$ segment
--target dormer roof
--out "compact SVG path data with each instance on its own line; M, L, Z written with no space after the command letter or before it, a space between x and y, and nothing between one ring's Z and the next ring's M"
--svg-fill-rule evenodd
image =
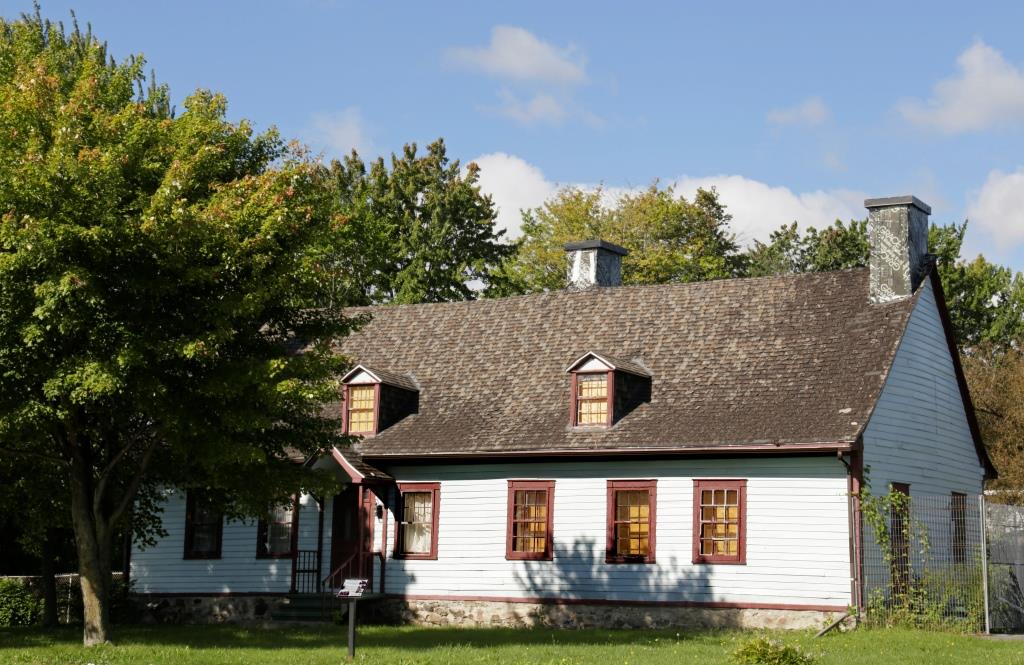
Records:
M646 368L637 362L623 359L604 353L593 351L589 351L572 362L565 372L579 371L580 369L588 366L588 361L595 360L604 365L605 369L613 371L620 371L646 378L651 378L651 373Z
M373 383L381 383L414 392L419 392L419 387L412 377L383 370L373 369L363 364L357 364L341 378L342 383L349 383L359 378L361 374L365 374L371 379Z

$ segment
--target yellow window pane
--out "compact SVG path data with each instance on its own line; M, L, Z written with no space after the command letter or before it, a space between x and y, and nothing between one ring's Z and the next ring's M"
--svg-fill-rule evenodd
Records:
M701 501L702 505L711 505L713 502L713 492L709 490L703 490L701 493Z
M349 419L349 432L372 432L374 428L374 415L372 410L360 411L354 410L350 412Z
M726 495L726 503L729 505L738 505L738 492L735 490L727 490Z
M727 518L731 520L737 520L739 516L739 511L738 506L728 507L727 514Z
M738 553L738 540L730 540L726 542L728 543L727 551L729 555L734 555Z

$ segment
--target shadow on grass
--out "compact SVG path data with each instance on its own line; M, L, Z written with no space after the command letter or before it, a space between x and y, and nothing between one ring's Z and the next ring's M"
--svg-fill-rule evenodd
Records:
M711 630L692 632L672 630L628 630L528 628L442 628L375 626L359 627L358 640L360 647L374 647L414 651L455 646L486 649L491 647L544 645L553 646L614 646L647 644L655 641L720 642L729 631ZM304 649L335 648L345 644L346 634L344 627L326 624L314 626L285 625L270 627L216 626L206 625L184 626L117 626L113 635L114 644L124 646L167 647L189 647L195 649ZM73 647L81 643L81 629L77 627L62 627L57 629L25 628L0 629L0 648L28 649L58 646Z

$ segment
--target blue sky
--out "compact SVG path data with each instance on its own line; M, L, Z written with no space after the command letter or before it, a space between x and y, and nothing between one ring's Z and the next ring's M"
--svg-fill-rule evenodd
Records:
M259 127L274 126L331 157L357 146L363 154L387 154L409 141L426 142L443 135L453 157L482 164L484 187L500 206L500 223L515 233L518 207L538 205L558 184L604 184L611 189L642 186L657 178L688 194L701 185L716 185L735 216L734 226L743 241L762 237L785 220L820 225L839 217L863 216L862 198L913 193L932 205L936 222L972 219L968 250L1024 269L1024 3L847 3L659 3L585 2L434 3L252 2L43 2L46 17L65 20L72 7L119 56L142 52L178 101L199 86L225 92L234 118L248 117ZM31 4L4 0L2 14L10 18Z

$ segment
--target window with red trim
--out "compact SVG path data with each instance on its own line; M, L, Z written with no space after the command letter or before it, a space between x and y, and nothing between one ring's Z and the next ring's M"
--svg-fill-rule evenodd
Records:
M506 558L512 560L552 560L552 529L554 481L532 481L508 480L508 506Z
M292 503L273 508L267 515L259 520L257 528L257 558L290 558L295 555L297 535L297 525L298 511L293 508L296 504Z
M606 427L611 424L613 412L613 371L602 371L598 372L573 372L573 425L580 427Z
M695 480L693 500L694 509L693 542L693 563L722 563L745 564L746 496L746 480Z
M439 520L439 483L399 483L399 516L396 522L396 538L395 557L409 559L437 559L438 526Z
M222 532L223 520L222 513L215 507L205 494L199 491L188 490L186 496L186 514L184 540L184 559L221 559Z
M345 426L346 433L368 435L375 434L377 429L377 411L379 384L359 384L346 386L345 395Z
M607 485L607 529L606 562L611 563L655 563L656 480L608 480Z

